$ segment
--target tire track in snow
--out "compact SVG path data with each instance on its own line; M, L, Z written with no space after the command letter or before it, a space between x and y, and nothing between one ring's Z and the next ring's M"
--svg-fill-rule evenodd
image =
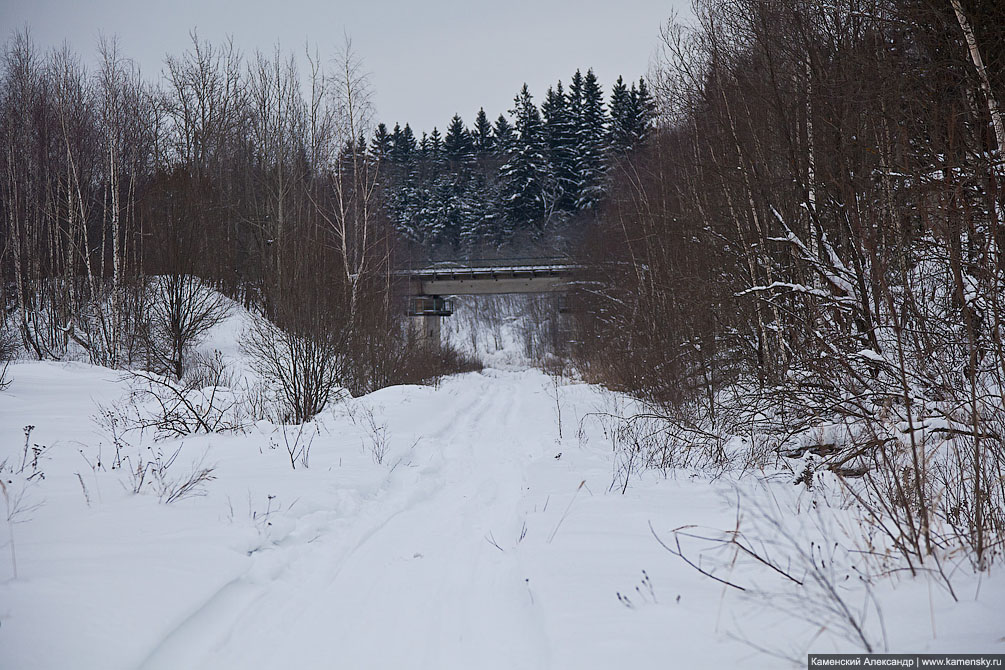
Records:
M247 577L233 581L214 595L155 649L142 667L246 667L278 664L290 667L311 667L321 660L350 668L359 664L387 667L535 667L546 660L549 649L529 600L516 551L501 552L484 538L490 533L517 526L517 508L524 487L520 461L527 456L526 426L521 424L521 395L530 389L512 374L449 380L437 399L450 398L429 421L415 456L426 460L416 489L395 490L392 473L387 491L360 507L358 518L333 524L310 552L283 566L269 583L261 584Z
M260 602L268 597L270 589L276 591L276 584L263 583L256 573L262 570L261 562L276 563L275 552L283 549L281 542L277 547L256 554L252 565L245 574L232 580L210 595L187 617L178 623L148 655L138 667L153 670L160 668L194 667L200 658L223 648L233 635L233 630L240 624L254 618ZM352 547L341 558L352 554L372 536L380 531L399 514L433 494L429 486L408 492L407 496L389 511L380 509L389 503L386 496L374 496L363 500L355 515L359 517L351 530L357 536ZM451 410L433 418L434 427L429 433L435 437L450 431L453 414L467 415L473 407L487 402L483 394L469 395L462 401L448 405ZM275 578L299 572L300 564L316 558L317 551L308 556L293 557ZM318 551L331 553L338 550L326 546ZM376 522L369 518L375 509L378 517ZM428 476L435 473L427 467L423 473ZM384 489L393 476L393 471L385 481ZM450 397L457 398L457 393L450 393ZM325 530L333 531L329 523Z

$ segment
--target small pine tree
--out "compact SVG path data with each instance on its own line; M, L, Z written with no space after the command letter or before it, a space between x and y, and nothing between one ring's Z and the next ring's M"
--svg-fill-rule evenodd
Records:
M468 163L472 160L474 152L474 143L460 116L455 114L450 123L444 141L444 155L454 168L463 171L462 166Z
M613 155L618 156L625 154L631 149L635 136L636 119L633 98L637 98L637 93L631 94L620 75L612 90L610 104L610 123L608 129L608 143Z
M399 165L404 165L408 163L413 159L417 148L414 136L406 123L404 131L397 122L391 135L391 147L389 153L390 159L395 163Z
M652 127L656 112L655 107L655 102L650 94L644 78L640 78L638 85L635 101L635 113L636 121L635 134L636 142L640 143L646 140Z
M415 153L417 148L417 143L413 132L409 125L407 122L402 132L402 144L403 150L406 156L409 156Z
M443 144L442 137L435 125L428 138L428 147L426 155L427 160L437 162L441 160L443 156Z
M475 150L481 154L486 155L492 152L494 145L494 139L492 125L488 120L484 108L480 108L476 118L472 134Z
M496 153L503 156L508 154L512 147L515 137L512 126L503 114L500 114L493 129L494 147Z
M374 132L374 136L371 142L370 149L372 156L379 161L384 161L389 158L393 146L392 137L388 132L385 123L379 123Z
M429 138L426 132L423 132L418 146L419 150L420 156L423 160L427 159L429 155L429 150L430 145Z

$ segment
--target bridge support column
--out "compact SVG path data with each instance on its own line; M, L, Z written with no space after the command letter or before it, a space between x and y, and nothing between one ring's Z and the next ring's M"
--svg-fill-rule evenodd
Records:
M409 325L412 337L421 345L439 348L441 341L441 318L453 314L453 300L445 299L438 295L414 294L408 298L408 305ZM421 284L417 284L416 288L421 290Z
M435 347L439 347L441 334L441 316L433 315L418 315L409 317L410 325L413 336L419 344Z

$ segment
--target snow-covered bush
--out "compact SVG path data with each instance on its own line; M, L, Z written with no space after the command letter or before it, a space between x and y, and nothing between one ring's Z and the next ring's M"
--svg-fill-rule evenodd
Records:
M241 430L251 419L246 413L241 391L228 387L230 380L225 366L221 364L208 367L199 374L180 381L150 372L137 370L128 373L132 389L125 401L112 406L99 406L96 421L110 437L118 452L129 436L150 433L158 440L202 433L206 434Z

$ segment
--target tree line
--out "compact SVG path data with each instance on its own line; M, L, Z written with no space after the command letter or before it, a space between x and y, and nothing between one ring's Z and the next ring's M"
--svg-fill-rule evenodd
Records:
M573 219L594 213L607 190L607 173L611 162L645 140L653 117L653 101L644 78L628 87L621 77L614 83L608 102L592 69L584 75L577 69L566 91L561 81L549 88L539 107L525 84L515 97L509 120L503 113L492 123L482 107L469 129L459 115L454 115L442 136L437 127L417 138L409 123L389 131L384 123L377 125L370 143L370 152L383 166L379 181L389 217L402 238L420 247L454 256L467 255L509 243L515 238L557 231Z
M228 297L261 315L281 332L260 332L262 347L292 337L285 352L258 350L259 357L276 359L313 355L326 356L325 369L300 362L315 378L299 385L328 391L338 383L360 391L387 383L407 347L392 296L392 259L408 245L410 253L460 255L553 231L578 215L594 212L606 191L610 164L646 138L655 108L646 83L615 82L608 103L593 71L575 73L567 90L557 82L539 108L525 85L516 97L511 119L501 113L493 125L482 109L470 129L455 115L442 139L437 129L416 139L410 127L374 125L367 82L357 58L349 51L330 63L306 52L306 72L295 55L278 50L244 56L229 42L214 45L194 35L186 53L167 56L160 81L146 80L113 39L100 40L96 67L89 71L68 47L42 52L26 30L11 34L0 55L0 199L5 353L16 347L41 360L83 355L93 363L115 367L141 366L182 379L195 341L220 320Z
M101 40L97 67L89 72L67 47L42 53L25 30L11 35L0 54L0 200L5 347L13 342L38 360L84 356L93 363L113 367L139 367L183 379L195 341L225 315L228 299L243 304L257 316L246 343L265 379L272 380L288 397L285 415L302 421L315 414L338 385L361 393L406 375L409 341L392 300L392 261L396 240L379 198L379 163L358 139L370 135L372 114L366 78L349 44L340 58L327 62L308 52L306 73L293 55L279 51L242 56L230 43L213 45L193 34L191 47L181 55L167 57L161 82L146 81L113 40Z
M575 299L577 365L589 379L637 394L665 421L645 456L656 467L728 459L726 444L741 437L772 455L803 459L801 482L811 482L813 470L830 469L871 512L876 527L914 567L961 545L981 568L1001 556L1005 534L1005 192L1005 138L1000 97L1005 89L1005 5L983 0L842 0L820 4L801 0L697 0L694 24L667 23L663 31L661 64L652 80L658 126L643 146L618 160L602 216L581 256L589 268Z

